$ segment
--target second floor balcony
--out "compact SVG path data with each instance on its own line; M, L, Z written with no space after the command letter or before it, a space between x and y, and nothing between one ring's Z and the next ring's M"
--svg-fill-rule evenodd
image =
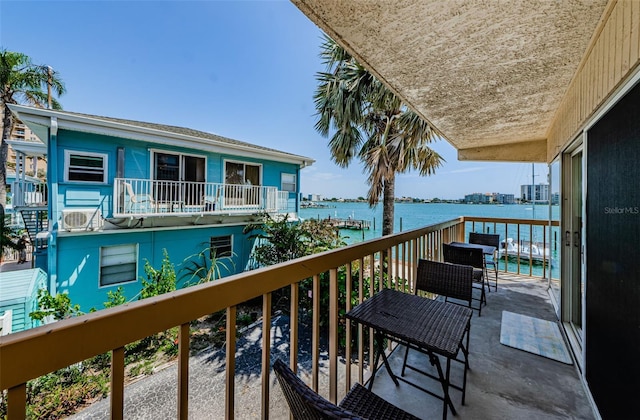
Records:
M39 183L19 181L14 181L11 185L11 203L13 208L28 207L41 207L47 205L47 183Z
M115 178L113 189L113 217L142 216L156 216L202 214L214 215L218 214L233 215L262 212L275 213L295 212L295 199L290 198L289 192L279 190L275 187L202 182L162 181L145 179ZM47 184L15 181L12 185L11 199L14 208L29 207L46 207L48 202L48 191Z
M118 178L114 179L114 189L113 193L114 201L114 217L141 216L156 216L202 214L223 214L227 215L263 212L272 213L295 211L295 206L289 206L289 192L278 191L277 187L228 184L220 183L153 180L145 179Z

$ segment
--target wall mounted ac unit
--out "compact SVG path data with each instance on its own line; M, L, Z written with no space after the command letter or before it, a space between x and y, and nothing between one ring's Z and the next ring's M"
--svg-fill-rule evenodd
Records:
M64 209L62 212L62 217L60 225L60 230L73 231L81 231L96 230L102 228L103 224L103 219L99 209Z

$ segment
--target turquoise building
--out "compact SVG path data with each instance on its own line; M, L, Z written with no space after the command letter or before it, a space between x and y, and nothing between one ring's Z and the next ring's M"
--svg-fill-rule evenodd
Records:
M46 275L40 268L31 269L0 273L0 335L5 335L13 332L17 332L32 328L39 325L39 321L30 318L29 314L37 309L37 298L38 290L46 287L47 281Z
M287 214L294 221L298 213L300 169L313 163L313 159L187 128L8 104L13 113L43 141L38 149L19 141L8 141L17 154L38 153L47 156L46 203L25 204L13 208L21 213L35 249L35 265L47 273L48 288L52 294L64 292L85 311L102 308L109 292L122 286L126 297L131 300L140 292L145 262L159 269L166 250L179 278L183 276L185 261L204 250L206 255L214 249L218 257L230 256L222 275L231 275L251 267L250 253L254 244L242 230L246 225L259 220L260 213Z

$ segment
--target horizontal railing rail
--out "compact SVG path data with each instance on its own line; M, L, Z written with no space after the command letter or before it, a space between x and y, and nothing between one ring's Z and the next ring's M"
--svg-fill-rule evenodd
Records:
M262 296L261 375L261 418L268 418L271 410L287 410L270 403L271 328L272 294L284 288L290 295L288 343L289 363L294 370L298 369L299 340L298 333L302 316L311 316L311 349L310 386L318 392L320 375L328 375L328 390L322 391L329 400L336 402L351 388L353 379L363 384L368 378L373 359L373 335L361 326L355 326L339 316L384 287L411 292L419 258L442 260L442 243L466 240L465 228L468 223L480 223L481 219L462 217L434 225L383 237L267 267L245 272L211 282L46 325L0 338L0 390L7 390L9 420L24 418L26 410L27 381L107 352L111 352L111 386L110 390L111 418L122 418L124 411L124 346L167 329L178 327L177 418L186 419L188 415L190 323L204 316L224 310L226 314L225 396L211 396L225 399L225 418L234 418L236 397L235 368L237 333L235 322L237 305ZM321 335L325 338L326 346L327 363L321 360ZM325 313L327 329L321 328L320 315ZM311 299L310 311L303 310L307 296ZM354 298L340 301L338 296L349 296ZM300 291L302 287L309 289L307 294ZM344 370L344 374L338 374L338 369ZM347 363L339 362L344 356Z
M114 199L114 217L133 216L208 214L242 214L260 212L283 212L287 210L286 203L281 200L282 196L276 187L229 184L205 182L172 181L126 178L115 178L113 195Z

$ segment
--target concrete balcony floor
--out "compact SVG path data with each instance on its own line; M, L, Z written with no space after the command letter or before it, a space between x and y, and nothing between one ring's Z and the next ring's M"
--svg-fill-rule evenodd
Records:
M448 418L473 419L596 419L575 364L570 365L500 344L501 319L503 310L552 321L557 320L546 288L546 281L541 279L500 273L497 293L493 291L487 295L487 305L482 308L482 316L478 317L475 309L472 321L470 343L470 363L471 369L468 373L465 406L461 405L461 391L450 390L454 406L459 414L455 417L448 413ZM397 388L383 367L378 373L374 382L373 391L387 400L421 418L428 419L442 419L443 402L401 381ZM405 378L415 380L428 389L440 393L439 383L408 369ZM394 375L401 372L404 347L397 347L389 359ZM412 350L409 355L410 364L423 366L429 371L428 357ZM461 383L462 367L461 363L452 363L452 381Z

